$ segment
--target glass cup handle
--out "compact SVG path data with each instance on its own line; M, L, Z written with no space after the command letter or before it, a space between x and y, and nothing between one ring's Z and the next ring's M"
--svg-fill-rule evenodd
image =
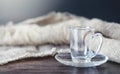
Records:
M93 56L93 57L97 55L101 48L103 41L102 34L100 33L96 33L92 35L93 37L91 38L96 38L94 37L98 36L100 40L100 42L97 49L96 50L96 51Z

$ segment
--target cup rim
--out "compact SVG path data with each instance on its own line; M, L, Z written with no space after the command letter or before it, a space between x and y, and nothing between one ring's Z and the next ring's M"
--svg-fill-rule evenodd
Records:
M79 30L90 30L94 31L95 29L91 27L87 26L88 27L78 26L72 26L68 28L71 30L76 30L74 29Z

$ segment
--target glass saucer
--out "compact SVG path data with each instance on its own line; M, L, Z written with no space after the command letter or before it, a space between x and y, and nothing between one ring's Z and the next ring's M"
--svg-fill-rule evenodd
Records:
M108 57L107 56L100 54L96 55L95 57L91 59L91 62L85 63L81 62L83 63L79 62L81 63L74 63L71 58L71 54L69 53L59 53L55 55L55 59L61 63L65 65L77 67L91 67L98 66L105 63L106 61L107 63Z

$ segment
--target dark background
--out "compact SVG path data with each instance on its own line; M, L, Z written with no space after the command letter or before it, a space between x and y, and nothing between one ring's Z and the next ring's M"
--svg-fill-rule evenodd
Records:
M99 18L106 21L112 22L116 22L120 23L120 0L0 0L0 24L4 24L10 21L12 21L16 23L22 21L26 19L38 17L42 15L44 15L48 13L53 11L64 12L69 12L77 15L82 16L89 18Z

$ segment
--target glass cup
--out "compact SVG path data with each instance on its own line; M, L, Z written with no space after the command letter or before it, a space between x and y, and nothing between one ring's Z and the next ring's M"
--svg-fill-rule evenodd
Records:
M76 63L86 63L91 62L91 59L97 55L101 48L103 40L102 38L102 34L100 33L95 33L95 30L93 28L87 27L71 27L70 30L70 42L71 56L73 62ZM95 39L98 40L99 40L99 44L96 50L97 51L93 51L91 47L94 46L93 43Z

